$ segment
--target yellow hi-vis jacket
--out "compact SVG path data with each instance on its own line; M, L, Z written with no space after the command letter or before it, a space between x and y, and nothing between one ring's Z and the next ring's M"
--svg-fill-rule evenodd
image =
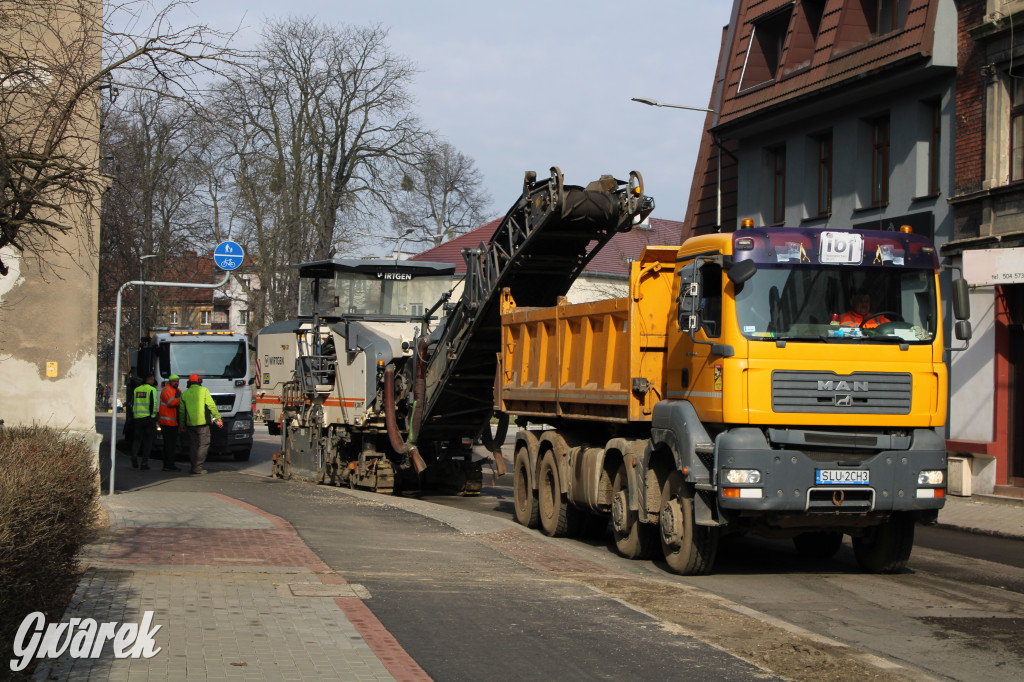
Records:
M133 391L133 418L137 419L153 417L157 417L157 410L156 391L155 387L147 383L143 383Z
M208 389L199 384L192 384L181 395L181 405L183 413L183 423L187 426L200 426L209 424L206 418L206 410L208 409L211 415L211 420L216 420L221 418L216 406Z

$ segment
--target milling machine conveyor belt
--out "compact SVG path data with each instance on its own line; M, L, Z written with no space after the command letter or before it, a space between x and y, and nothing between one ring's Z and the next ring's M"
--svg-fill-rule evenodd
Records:
M468 267L462 296L448 316L426 368L426 385L415 435L417 442L475 436L488 424L493 411L493 392L500 341L499 295L507 287L519 307L554 306L600 249L617 233L627 231L647 217L655 206L652 198L644 195L641 175L631 171L628 183L606 176L584 187L564 185L560 170L552 168L550 178L537 182L535 173L527 172L523 194L506 215L487 245L462 251Z

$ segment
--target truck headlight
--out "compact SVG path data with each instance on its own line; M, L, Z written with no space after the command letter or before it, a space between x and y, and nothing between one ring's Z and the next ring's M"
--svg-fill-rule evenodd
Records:
M726 482L734 484L758 484L761 480L761 475L759 471L755 469L727 469L723 471Z
M237 420L233 422L232 431L238 431L247 430L251 429L252 425L252 421L248 419L242 420Z
M919 486L924 485L932 485L936 486L944 484L944 470L926 470L920 472L918 478L917 482Z

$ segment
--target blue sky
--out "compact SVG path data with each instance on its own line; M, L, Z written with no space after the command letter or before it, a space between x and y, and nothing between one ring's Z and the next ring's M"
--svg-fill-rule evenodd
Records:
M639 95L670 103L707 107L711 92L722 29L727 23L732 2L725 0L676 0L613 2L572 0L541 2L461 2L456 0L341 2L302 0L200 0L193 8L198 21L220 28L243 27L236 45L251 48L264 18L312 17L331 23L365 24L378 23L389 28L391 49L414 62L420 71L412 87L421 120L475 160L493 200L491 213L502 215L519 196L524 170L536 170L544 178L552 165L560 166L568 184L585 184L606 172L625 179L634 168L643 174L647 193L655 197L657 218L683 220L704 117L703 113L646 106L629 100Z

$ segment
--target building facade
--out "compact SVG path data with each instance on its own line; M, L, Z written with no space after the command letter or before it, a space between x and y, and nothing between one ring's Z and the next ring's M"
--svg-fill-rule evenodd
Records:
M100 72L102 3L98 0L65 5L43 2L18 4L4 8L5 20L0 26L4 66L17 72L0 74L5 134L15 135L15 145L4 141L4 154L13 154L20 144L25 154L47 155L56 165L45 170L70 170L86 180L75 187L49 186L37 204L38 217L50 220L59 227L50 231L52 239L39 233L22 233L17 240L27 249L4 248L2 258L7 270L0 277L0 363L8 390L0 392L0 416L7 425L40 424L82 435L100 450L94 411L97 374L97 344L99 208L104 181L99 172L99 92L92 87L71 106L67 94L81 78ZM55 127L54 118L62 113L67 124L54 152L32 144ZM11 168L5 168L5 193L10 191ZM40 209L44 203L55 208Z
M1024 0L962 0L958 2L959 16L955 140L955 178L950 198L955 224L953 238L941 251L960 268L971 285L973 338L969 349L952 357L951 388L956 410L951 412L951 451L964 455L971 464L974 490L1019 494L1024 487L1024 48L1018 35L1024 18Z
M1015 43L1013 27L1024 25L1024 0L735 0L723 41L686 220L688 234L736 229L746 217L756 224L893 230L905 225L935 240L943 255L943 300L947 300L952 268L960 268L972 286L972 323L976 332L968 350L950 353L950 406L946 429L948 450L966 461L966 480L956 485L977 492L991 492L1001 485L1024 483L1024 427L1014 428L1024 421L1024 371L1018 370L1024 346L1024 267L1024 125L1024 49ZM952 339L947 302L945 338Z

